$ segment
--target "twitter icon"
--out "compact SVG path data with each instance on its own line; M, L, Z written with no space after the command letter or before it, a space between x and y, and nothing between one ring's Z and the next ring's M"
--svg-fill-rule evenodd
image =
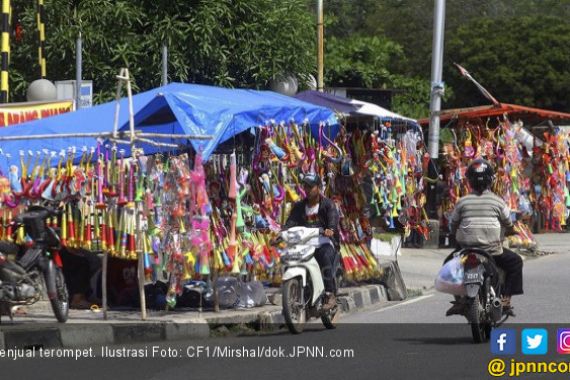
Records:
M521 338L522 350L522 354L533 355L543 355L547 354L548 348L548 333L546 329L523 329Z

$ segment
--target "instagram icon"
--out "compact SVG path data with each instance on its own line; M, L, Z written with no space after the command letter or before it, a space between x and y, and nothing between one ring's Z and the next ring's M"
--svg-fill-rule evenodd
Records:
M557 352L560 354L570 354L570 329L558 329L557 332Z

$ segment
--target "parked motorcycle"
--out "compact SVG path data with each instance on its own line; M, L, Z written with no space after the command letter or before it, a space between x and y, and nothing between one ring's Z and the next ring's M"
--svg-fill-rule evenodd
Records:
M0 252L0 315L7 315L13 320L12 310L14 306L25 305L30 305L40 300L44 285L54 313L58 321L62 323L68 319L69 306L68 293L62 269L62 264L59 252L61 246L59 237L55 230L47 225L47 219L58 214L55 210L40 206L31 206L27 211L17 216L14 222L16 229L23 225L25 233L32 239L32 243L26 248L25 253L13 260L8 258L9 252ZM18 246L13 243L12 252L18 251ZM9 247L4 244L4 251L10 251Z
M445 262L459 256L464 268L463 279L464 294L456 297L454 303L462 306L463 314L470 324L474 343L481 343L489 340L492 328L501 325L511 315L510 311L503 308L501 302L505 276L503 270L498 267L490 254L480 249L470 248L454 252L447 257Z
M314 256L315 250L326 244L334 244L329 238L322 236L322 229L316 228L294 227L280 233L280 238L282 246L280 249L281 259L284 266L284 272L282 278L282 293L283 313L286 324L291 333L298 334L302 332L306 321L313 317L320 318L327 329L335 329L335 317L338 312L338 304L328 311L322 307L326 302L326 297L322 274L320 267ZM338 286L339 280L338 275L340 266L338 261L333 271Z

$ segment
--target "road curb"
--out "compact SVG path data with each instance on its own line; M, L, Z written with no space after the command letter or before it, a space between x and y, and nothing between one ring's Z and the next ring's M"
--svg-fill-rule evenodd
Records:
M27 348L64 348L151 342L162 342L186 339L202 339L211 336L214 331L221 326L238 325L254 325L258 328L263 329L270 326L281 326L285 323L280 307L267 305L264 310L249 309L243 312L224 315L223 311L218 315L199 318L193 316L186 318L173 314L170 320L164 321L134 321L130 322L96 321L86 324L71 323L59 324L24 323L16 325L0 325L0 349ZM342 314L348 314L375 304L388 301L386 289L381 285L366 285L356 288L341 289L338 299Z
M367 307L383 302L388 302L387 292L384 286L380 285L365 285L358 288L353 288L346 290L341 289L339 292L341 294L338 298L340 309L343 314L348 314ZM284 321L281 310L277 310L267 313L261 313L258 320L263 324L275 324L279 325L284 323Z

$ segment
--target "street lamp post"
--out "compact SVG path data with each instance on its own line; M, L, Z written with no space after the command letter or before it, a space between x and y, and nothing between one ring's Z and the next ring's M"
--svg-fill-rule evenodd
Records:
M435 0L434 19L434 26L432 52L431 88L430 105L430 116L428 144L428 150L432 159L438 159L439 143L440 121L439 113L441 109L441 99L444 92L444 84L442 81L442 73L444 41L445 9L445 0Z
M432 236L430 240L431 245L439 245L439 221L437 209L437 185L439 174L437 163L439 151L440 117L441 101L444 91L444 84L442 80L443 53L444 47L445 5L445 0L435 0L432 54L431 87L430 100L430 118L428 138L428 150L430 157L430 163L428 171L427 204L427 211L432 229Z

